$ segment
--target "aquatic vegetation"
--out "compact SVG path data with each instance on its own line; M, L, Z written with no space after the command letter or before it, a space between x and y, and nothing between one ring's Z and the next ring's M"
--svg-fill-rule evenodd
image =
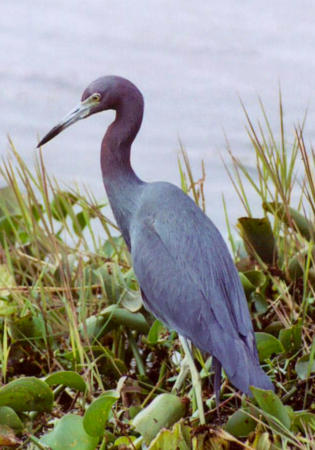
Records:
M275 384L277 394L252 388L252 400L239 395L225 378L221 391L220 417L218 417L212 388L209 384L212 360L194 348L195 358L201 373L206 411L207 425L199 428L195 402L189 376L178 395L170 393L183 356L175 333L168 330L144 310L128 252L114 224L106 217L108 205L98 203L89 192L61 188L48 175L40 153L35 170L28 168L12 144L11 157L4 162L1 171L8 186L0 191L0 357L2 386L0 390L0 446L23 448L81 449L140 448L145 443L150 449L259 448L313 448L315 424L314 398L315 356L314 320L315 314L315 252L314 245L315 223L315 152L306 149L301 128L295 129L289 146L284 128L282 105L280 98L280 134L275 137L262 107L264 123L255 128L247 115L248 131L256 161L256 172L250 171L230 152L232 164L226 164L233 184L245 208L246 216L238 220L239 239L228 222L229 238L248 302L255 330L260 362ZM203 185L206 179L203 166L201 180L195 180L186 153L182 152L179 158L180 179L183 190L204 208ZM261 209L261 217L254 217L247 196L248 186L255 190Z

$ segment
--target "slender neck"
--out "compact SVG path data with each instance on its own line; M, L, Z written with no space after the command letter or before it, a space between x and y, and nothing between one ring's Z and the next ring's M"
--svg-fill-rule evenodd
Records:
M128 95L121 98L116 108L116 116L115 120L109 127L103 139L101 149L101 165L103 180L109 201L111 205L115 218L127 244L130 248L129 229L130 220L135 208L143 183L134 172L131 166L130 159L130 155L131 145L135 138L141 125L143 114L143 99L141 93L134 87L134 91L128 92Z

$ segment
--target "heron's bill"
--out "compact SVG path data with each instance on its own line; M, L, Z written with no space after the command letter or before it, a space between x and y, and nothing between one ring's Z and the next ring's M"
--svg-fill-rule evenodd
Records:
M65 129L74 123L86 117L90 114L91 109L99 104L99 99L95 99L92 95L83 101L72 110L55 126L44 136L38 144L37 148L45 144L56 136Z

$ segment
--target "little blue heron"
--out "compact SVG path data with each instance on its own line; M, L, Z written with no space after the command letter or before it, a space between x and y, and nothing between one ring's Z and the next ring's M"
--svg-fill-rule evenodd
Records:
M108 128L101 145L101 167L104 184L113 213L132 257L134 270L140 286L145 307L170 328L177 331L185 353L184 363L176 384L176 389L181 385L184 373L190 368L195 389L201 424L205 423L199 374L194 364L188 340L192 342L200 349L212 355L214 371L214 389L218 405L222 365L232 384L247 395L251 395L250 386L273 390L273 385L259 364L253 329L246 300L239 276L222 236L213 223L187 195L177 187L166 182L147 183L138 178L130 164L131 146L141 126L144 106L143 96L136 86L126 79L116 76L105 76L97 79L85 89L79 105L74 109L39 142L38 146L45 144L74 122L105 110L116 110L115 121Z

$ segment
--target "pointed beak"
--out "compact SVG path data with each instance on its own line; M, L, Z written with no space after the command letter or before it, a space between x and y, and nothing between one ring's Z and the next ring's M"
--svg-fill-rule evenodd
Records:
M92 108L99 104L99 100L97 100L91 96L87 98L87 99L83 101L72 110L55 126L44 136L38 144L37 148L45 144L56 136L60 133L65 129L76 122L86 117L90 114Z

